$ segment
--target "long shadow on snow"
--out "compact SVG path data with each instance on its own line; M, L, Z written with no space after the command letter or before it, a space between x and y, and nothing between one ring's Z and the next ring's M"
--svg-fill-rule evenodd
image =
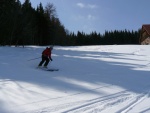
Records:
M79 51L75 51L67 50L68 52L70 54L59 54L59 52L66 53L68 53L67 52L60 50L62 51L57 51L57 59L60 64L62 64L63 69L66 73L66 75L64 78L64 82L69 83L73 85L73 83L69 82L68 81L72 79L80 82L93 84L102 83L114 85L121 87L127 90L132 91L136 93L141 93L149 87L150 85L149 81L150 79L149 71L135 70L135 68L144 68L147 66L146 65L127 63L125 62L128 61L138 62L141 61L146 61L136 58L139 56L140 58L140 55L135 55L137 56L132 58L132 56L135 56L134 54L113 53L109 52L93 52ZM123 57L126 55L131 55L131 57L130 58ZM102 59L108 59L106 58L111 59L108 61ZM117 60L121 60L118 63ZM123 63L122 60L126 60ZM66 79L65 77L69 78L71 79ZM72 70L67 70L68 68ZM71 66L72 68L69 67Z

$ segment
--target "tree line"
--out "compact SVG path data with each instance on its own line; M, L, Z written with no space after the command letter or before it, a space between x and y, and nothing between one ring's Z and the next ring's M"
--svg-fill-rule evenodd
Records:
M69 42L66 44L75 45L105 45L120 44L120 45L123 44L139 44L140 30L140 29L137 31L129 31L125 29L126 30L121 30L107 31L106 30L104 34L100 34L100 33L93 32L90 34L86 34L82 32L79 32L79 30L76 36L74 33L72 33L68 36Z
M57 16L55 7L52 3L48 3L44 8L41 2L37 7L38 8L33 8L31 3L30 0L25 0L23 4L18 0L1 0L0 3L0 45L17 45L15 46L22 45L57 45L71 46L80 45L98 45L119 44L139 44L138 40L140 36L140 30L138 31L131 31L123 30L107 31L106 30L104 34L93 32L89 34L86 34L83 32L78 31L76 35L74 32L69 32L69 30L65 29L64 25L62 24Z

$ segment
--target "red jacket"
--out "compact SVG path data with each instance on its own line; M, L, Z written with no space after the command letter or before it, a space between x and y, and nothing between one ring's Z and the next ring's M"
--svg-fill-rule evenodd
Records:
M42 55L46 56L50 58L51 58L51 49L50 48L46 48L42 53Z

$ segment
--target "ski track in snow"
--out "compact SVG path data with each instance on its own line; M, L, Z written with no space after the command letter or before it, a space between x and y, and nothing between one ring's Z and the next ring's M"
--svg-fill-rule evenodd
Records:
M146 99L147 95L149 95L149 93L144 93L146 94L142 94L138 95L131 99L131 100L128 105L125 105L127 106L123 108L116 113L126 113L130 112L130 110L131 110L135 107L137 107L135 106L139 104ZM131 112L131 113L132 113L133 112Z
M101 97L91 100L87 100L83 101L71 102L63 104L61 104L53 106L48 106L44 108L37 110L30 111L24 112L21 113L103 113L103 110L106 113L106 111L110 112L110 109L114 107L117 107L117 105L124 104L122 108L118 109L117 109L115 113L133 113L129 111L136 106L138 104L140 104L140 102L144 101L149 93L142 94L136 95L130 94L130 93L126 91L123 91L115 94L113 94L106 96ZM76 98L69 95L70 96L64 97L63 97L55 99L54 100L61 103L67 99L72 98ZM143 113L150 110L150 109L147 108L147 109L141 112L142 113ZM37 103L35 104L39 104L41 103ZM126 104L127 103L129 104Z
M127 95L124 91L117 94L114 94L102 97L100 97L96 99L92 100L80 101L70 103L70 102L66 104L53 106L52 107L44 108L41 112L41 109L36 111L24 112L25 113L33 113L31 112L38 113L42 113L43 111L46 112L46 111L51 112L59 112L59 110L66 109L68 110L62 112L66 113L70 113L68 112L76 113L81 112L81 113L86 111L87 110L92 109L98 106L102 106L104 107L106 106L104 105L109 106L108 104L110 104L110 101L113 101L113 103L118 103L114 101L117 99L118 100L116 101L121 100L125 98L129 98L129 94L127 92ZM68 98L75 98L76 94L73 95L75 96L68 95L70 96L64 97L59 98L61 99L53 99L58 102L60 101L61 102L64 102L62 101L67 99L71 100ZM109 103L106 102L109 101Z

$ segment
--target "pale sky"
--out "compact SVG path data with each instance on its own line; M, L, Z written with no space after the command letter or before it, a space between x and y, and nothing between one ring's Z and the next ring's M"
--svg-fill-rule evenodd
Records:
M71 32L77 33L77 31L80 31L88 34L92 32L93 31L95 31L102 34L106 31L105 30L109 31L118 30L124 30L126 29L131 31L132 30L137 31L140 27L141 29L142 24L150 24L150 17L149 13L150 9L149 7L150 3L150 0L30 0L32 4L32 7L37 7L37 5L41 2L43 6L44 7L45 7L47 3L52 3L56 8L57 15L61 22L64 26L67 29ZM22 4L24 0L20 0Z

